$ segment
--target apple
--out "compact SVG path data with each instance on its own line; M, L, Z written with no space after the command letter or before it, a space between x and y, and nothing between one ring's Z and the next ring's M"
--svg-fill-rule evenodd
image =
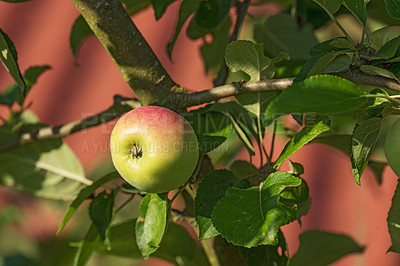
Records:
M154 193L161 193L169 191L179 187L186 183L193 173L196 167L199 157L199 150L197 137L191 125L182 117L178 114L166 108L155 106L143 106L134 109L126 113L118 120L113 129L110 140L111 155L114 166L121 176L131 185L143 191Z
M391 127L388 132L385 141L385 153L388 163L392 169L396 174L396 175L400 177L400 119L398 119Z

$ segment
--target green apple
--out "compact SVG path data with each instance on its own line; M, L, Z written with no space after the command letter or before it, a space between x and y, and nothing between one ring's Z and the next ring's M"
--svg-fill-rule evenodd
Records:
M137 188L144 191L154 193L159 193L166 192L179 187L186 183L193 173L196 167L199 156L198 140L194 131L190 124L182 117L176 113L166 108L155 106L144 106L131 110L120 118L115 125L112 132L110 142L111 154L113 163L118 172L128 183Z
M392 126L389 130L385 140L385 153L388 163L392 169L396 174L396 175L400 177L400 119L398 119Z

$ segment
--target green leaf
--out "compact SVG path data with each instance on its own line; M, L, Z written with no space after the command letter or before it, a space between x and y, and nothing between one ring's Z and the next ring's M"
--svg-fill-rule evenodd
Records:
M278 168L286 159L302 147L307 144L319 135L324 132L330 130L330 123L329 119L323 119L325 120L317 121L314 123L309 123L296 134L285 146L275 163L274 168Z
M121 0L122 3L125 4L126 11L127 11L130 16L131 16L146 8L151 4L150 1L152 0Z
M135 229L136 233L136 241L143 257L148 258L150 254L154 253L158 248L164 234L167 224L168 217L170 205L168 198L168 193L159 194L153 193L149 193L143 198L139 208L138 218L137 220Z
M205 29L213 29L217 27L227 16L231 6L231 0L203 0L200 5L196 13L194 18L199 26Z
M325 69L331 61L335 59L341 52L330 52L326 54L319 54L315 55L311 58L306 63L300 71L300 72L296 77L294 81L294 83L300 82L303 81L309 77L312 76L319 74L323 74Z
M200 5L202 1L203 0L183 0L181 3L179 10L178 21L176 26L175 27L175 31L172 40L168 43L167 47L167 51L170 57L172 56L172 51L175 45L176 41L183 26L188 18L197 10Z
M182 226L174 223L169 223L167 230L158 250L151 255L160 258L170 262L176 265L182 265L205 266L209 265L206 257L202 249L197 244L195 241ZM103 242L99 242L95 249L98 253L116 256L141 259L142 257L136 242L135 229L136 220L127 220L110 228L110 240L112 248L111 250L107 250Z
M343 113L359 107L368 100L364 97L363 97L366 93L355 84L345 79L336 76L324 75L320 75L318 76L313 76L301 82L295 83L284 90L268 107L266 111L266 119L267 124L273 121L274 118L287 114L296 113L310 113L323 114Z
M165 12L168 6L177 0L151 0L151 3L154 9L154 13L155 13L156 20L159 20Z
M211 214L215 206L221 198L225 195L226 189L233 186L238 180L234 174L230 171L226 170L214 170L205 176L199 185L196 195L195 202L195 206L194 210L199 231L199 240L203 240L220 234L216 230L212 224Z
M373 57L375 59L389 59L395 56L396 55L400 45L400 36L389 41L382 46L379 50Z
M392 244L388 250L388 251L400 253L400 182L398 182L398 184L394 193L394 195L392 199L392 204L389 211L387 219L388 227L388 229L390 236Z
M272 266L270 265L283 266L288 265L289 260L288 247L285 239L283 233L279 230L278 237L278 244L273 246L271 245L264 245L252 248L248 248L240 247L240 253L243 259L248 266Z
M330 146L339 150L345 153L345 154L349 154L349 148L351 144L351 140L352 136L350 135L345 135L329 134L327 135L323 135L316 138L311 141L314 143L321 143Z
M0 104L2 105L6 105L10 107L11 107L17 98L19 91L20 91L18 86L16 85L6 88L8 89L4 90L6 91L0 92Z
M79 49L83 42L83 41L94 34L87 23L84 18L80 15L75 21L71 29L70 38L70 46L75 59L78 55ZM121 2L125 4L126 9L129 15L131 16L142 10L150 5L150 0L121 0Z
M306 231L300 235L300 245L298 251L293 256L290 261L290 266L324 266L332 263L346 255L353 253L363 253L363 248L354 242L352 239L345 235L331 233L319 231Z
M57 233L58 234L61 232L69 220L76 211L85 200L100 187L104 184L112 180L117 178L121 178L119 174L116 172L112 172L99 179L96 181L91 185L82 189L74 200L71 204L66 212L58 230Z
M219 200L212 213L212 221L214 226L221 235L223 237L232 244L249 248L261 245L276 245L278 242L278 234L280 226L290 223L296 219L298 210L297 206L303 203L305 198L309 199L308 191L299 191L289 190L301 186L304 181L286 172L275 172L268 176L264 183L258 187L252 187L247 189L233 188L235 187L228 188L224 197Z
M18 59L17 52L14 45L11 40L6 33L4 33L0 28L0 58L7 71L8 71L16 82L20 87L23 90L20 92L24 92L25 88L25 83L24 81L18 65Z
M207 153L215 149L223 143L231 133L232 125L229 118L221 113L217 112L208 111L209 107L188 112L184 114L184 118L190 123L196 133L199 143L202 152Z
M261 116L265 111L272 100L276 98L279 94L279 92L275 91L268 91L266 92L254 93L244 94L240 94L236 96L236 97L241 105L256 116Z
M370 37L371 47L377 51L380 49L387 43L391 40L399 36L400 32L400 26L387 26L382 28L371 33L369 37Z
M22 145L5 153L0 153L0 180L1 184L21 190L27 191L37 196L51 199L62 200L72 200L84 185L90 185L91 181L85 178L84 171L79 161L69 147L59 139L50 139L48 140L42 140Z
M338 11L340 7L343 2L343 0L312 0L315 2L319 5L327 12L334 14Z
M257 135L257 131L255 123L255 120L246 109L241 106L235 101L221 101L216 103L211 106L210 110L220 112L229 117L235 130L250 154L254 156L255 152L251 142L251 138Z
M26 87L22 96L23 97L21 97L17 99L20 105L22 105L24 99L29 92L32 87L36 84L38 78L46 71L50 69L51 69L51 67L47 65L42 65L44 66L34 66L27 69L24 75L24 79L26 86ZM21 91L23 90L19 88Z
M344 1L346 6L357 18L361 23L365 26L367 18L366 1L362 0L346 0Z
M79 48L84 40L88 37L92 35L93 35L93 31L92 31L87 23L84 18L80 15L75 21L72 27L70 35L70 44L74 57L77 57Z
M259 174L259 172L256 167L249 162L248 161L236 160L229 166L230 171L233 172L238 179L243 179L251 177Z
M400 1L398 0L385 0L386 8L386 9L388 13L391 17L396 19L400 19Z
M89 207L89 212L90 218L93 224L96 228L98 232L100 237L104 242L105 246L109 249L111 249L109 237L109 233L110 225L114 217L115 212L114 205L115 191L112 191L109 195L105 190L96 196L93 200Z
M333 73L344 72L349 71L352 61L351 57L346 54L341 54L328 63L324 69L323 73Z
M360 185L360 180L361 176L367 165L373 149L377 141L381 126L382 122L382 117L375 117L363 121L356 125L352 136L350 152L350 156L352 164L353 175L358 185Z
M209 32L212 36L212 41L209 43L205 41L200 49L202 57L204 60L206 71L207 72L212 69L217 71L218 67L220 66L223 61L224 57L224 52L226 47L229 42L231 25L232 24L231 19L228 15L225 20L217 27L210 32ZM189 28L188 30L188 36L189 34Z
M370 75L379 76L396 80L398 82L400 82L399 78L394 74L388 70L376 66L370 65L361 65L360 68L361 71L365 73Z
M288 171L289 173L294 175L295 176L299 176L303 174L304 174L304 169L303 165L299 163L293 162L290 160L289 159L289 164L290 170Z
M263 55L263 46L260 44L254 44L253 42L244 40L240 40L229 43L227 47L225 53L225 60L227 65L232 72L242 71L249 75L251 81L259 81L263 79L266 75L271 78L269 74L270 71L268 67L271 63L271 59Z
M373 172L377 182L380 186L382 184L383 174L383 172L386 166L388 165L387 162L376 161L374 160L369 160L368 165L371 169Z
M336 38L328 40L318 44L311 48L310 53L311 56L319 55L323 55L332 52L347 51L348 49L349 48L345 48L345 49L333 46L343 42L344 41L335 41L339 39L342 40L347 40L346 38L342 37L336 37ZM339 46L343 47L343 45L339 45Z
M89 260L91 256L98 241L99 237L96 228L92 223L83 241L79 243L78 249L75 255L74 259L73 266L84 266Z
M280 14L269 18L262 24L257 24L254 29L254 39L259 43L264 43L264 52L266 56L272 58L277 56L280 50L288 53L292 60L297 60L304 61L309 59L309 50L318 43L315 37L311 26L307 25L300 27L296 24L292 17L288 14Z

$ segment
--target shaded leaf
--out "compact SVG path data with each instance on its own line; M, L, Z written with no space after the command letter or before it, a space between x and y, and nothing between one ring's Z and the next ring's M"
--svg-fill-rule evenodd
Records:
M361 23L365 26L367 18L366 1L362 0L344 0L345 3L347 8L354 14Z
M387 70L376 66L370 65L361 65L360 70L365 73L370 75L379 76L396 80L396 81L400 82L400 81L396 75L391 72Z
M343 54L338 56L329 62L324 69L323 73L332 73L345 72L349 70L351 63L352 65L352 61L351 57L345 54Z
M11 107L17 98L19 91L20 91L18 86L9 86L5 91L1 92L0 93L0 104L9 106Z
M242 71L249 75L251 81L259 81L265 78L266 74L270 79L271 77L268 72L270 71L268 68L271 63L271 59L263 55L263 46L260 44L254 44L253 42L244 40L240 40L229 43L227 47L225 53L225 59L226 63L230 70L234 72L238 71Z
M159 194L153 193L149 193L143 198L139 208L138 218L136 222L135 233L136 231L136 241L143 257L148 258L150 254L154 253L158 249L166 228L169 213L170 203L168 199L168 193Z
M346 135L326 134L328 135L323 135L316 138L311 141L314 143L321 143L335 148L345 153L345 154L349 154L349 148L351 144L351 140L352 136L350 135Z
M328 265L332 263L346 255L353 253L363 253L363 248L354 242L352 239L345 235L331 233L319 231L306 231L300 235L300 245L298 251L293 256L290 261L290 266L302 266L306 265L311 266L321 266Z
M279 231L278 236L278 244L273 246L271 245L266 245L250 248L240 247L240 253L242 257L248 266L268 266L275 265L284 266L288 264L289 260L288 247L282 231Z
M400 37L395 37L397 38L392 39L383 45L379 50L373 57L375 59L389 59L395 56L396 55L400 45Z
M253 247L261 245L276 245L278 241L277 235L281 226L295 220L297 216L297 206L309 198L308 191L297 191L296 193L290 188L296 188L302 185L303 181L299 178L284 172L275 172L267 177L264 183L258 187L252 187L247 189L233 188L235 187L228 188L224 197L219 200L212 213L212 218L213 224L219 233L229 242L235 245L246 247ZM285 199L280 196L285 194ZM296 202L295 205L290 203Z
M25 89L25 83L24 81L18 65L18 57L17 52L14 45L11 40L6 33L4 33L0 28L0 58L3 64L6 69L11 75L16 82L20 87L22 90L21 92L23 93Z
M173 48L174 48L176 41L183 26L187 19L197 10L200 5L202 1L203 0L183 0L181 3L179 10L178 21L176 26L175 27L175 31L171 41L168 43L167 47L167 51L170 57L171 57Z
M370 39L372 48L376 50L377 51L387 43L391 40L399 36L400 34L400 26L387 26L382 28L371 33L369 37Z
M256 167L249 162L247 161L235 160L229 167L229 168L235 175L238 179L241 179L248 178L255 175L259 174L259 172Z
M190 123L194 130L197 136L199 143L202 152L207 153L215 149L223 143L231 133L232 125L228 117L218 112L209 111L210 106L205 108L196 110L184 114L184 118Z
M398 182L398 184L394 193L394 195L392 199L392 203L387 217L388 229L392 243L388 251L400 253L400 182Z
M156 20L159 20L165 12L168 6L177 0L151 0L151 3L154 9L154 13L155 13Z
M396 19L400 19L400 1L398 0L385 0L386 8L386 9L388 13L391 17Z
M194 18L199 26L205 29L213 29L219 25L227 16L231 6L231 0L203 0L200 5L196 13Z
M343 0L312 0L315 2L319 5L327 12L334 14L338 11L340 7L343 2Z
M209 42L204 42L201 48L200 47L201 54L204 60L205 66L207 72L212 69L217 70L223 61L224 57L224 52L227 44L228 44L230 37L231 19L228 15L225 20L221 24L221 25L217 27L210 32L209 32L212 36L212 42L208 43Z
M98 241L99 237L96 228L92 223L89 229L82 242L79 243L78 249L75 255L74 259L73 266L84 266L89 260L91 256Z
M17 189L27 191L37 196L51 199L62 200L70 200L74 198L81 188L85 185L90 185L91 181L85 178L84 171L79 161L69 147L59 139L51 139L47 140L42 140L22 145L5 153L0 153L0 182L4 185L14 187Z
M368 165L370 167L373 172L377 182L380 186L382 184L383 178L382 180L384 168L388 165L386 162L377 161L373 160L369 160Z
M195 241L182 226L174 223L170 223L157 251L152 254L152 256L164 259L176 265L185 264L183 265L204 266L210 265L202 249L197 245ZM134 220L128 220L116 225L113 225L110 229L110 240L112 248L111 250L107 250L103 242L99 241L95 250L100 253L105 254L123 257L134 258L143 258L136 242L135 230L136 219Z
M279 51L284 51L288 53L292 60L299 60L304 61L309 59L309 50L318 43L311 27L307 25L300 28L296 24L292 17L288 14L280 14L269 18L262 24L256 24L254 31L254 39L259 43L264 43L264 54L270 58L278 56Z
M90 36L93 35L93 31L92 31L87 23L84 18L80 15L75 21L72 27L70 35L70 45L74 56L76 57L80 46L85 39Z
M125 7L129 15L131 16L146 8L151 4L151 0L121 0L122 3L125 4Z
M381 126L382 122L382 118L378 117L374 117L363 121L356 125L352 136L350 152L350 156L352 164L352 169L353 175L358 185L360 185L360 180L361 176L365 169L367 165L373 149L377 141Z
M93 224L96 228L100 237L103 241L105 245L108 249L111 249L109 237L109 231L110 225L114 217L114 211L115 213L114 205L115 191L112 191L109 195L105 190L96 196L93 200L89 207L89 212L90 218Z
M78 55L79 49L85 39L86 40L89 36L95 35L85 20L81 15L75 21L71 29L70 38L70 46L75 59ZM125 7L129 15L131 16L142 10L150 5L150 0L121 0L121 2L125 4Z
M225 195L226 189L233 186L238 180L234 174L230 171L226 170L214 170L205 176L199 185L196 193L195 204L195 212L197 224L199 231L199 239L201 240L209 238L215 236L219 234L216 230L212 224L211 215L213 210L215 206L221 198Z
M100 187L104 184L112 180L117 178L121 178L119 174L116 172L112 172L99 179L96 181L91 185L82 189L74 200L71 204L66 212L57 232L58 235L61 231L62 231L66 224L72 216L84 201L93 193Z

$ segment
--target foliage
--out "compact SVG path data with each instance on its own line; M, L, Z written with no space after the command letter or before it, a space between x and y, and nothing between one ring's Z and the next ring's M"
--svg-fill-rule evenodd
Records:
M76 245L73 265L85 265L94 253L139 259L154 256L178 265L223 265L227 259L238 259L232 264L243 265L327 265L350 253L361 253L364 249L348 236L320 231L307 231L300 234L300 248L291 257L282 229L284 225L301 220L312 207L309 190L302 165L288 159L308 143L319 143L331 146L345 152L349 157L355 182L361 186L361 178L367 166L371 167L380 183L386 162L372 160L384 120L391 116L399 114L400 100L393 88L400 92L400 26L389 25L372 32L368 23L371 3L362 0L308 1L285 1L185 0L181 1L141 0L121 0L127 15L132 16L145 8L153 8L155 19L160 20L173 2L179 2L178 16L173 35L166 48L171 57L180 34L203 42L200 51L205 63L205 70L223 80L222 84L202 94L190 93L174 85L170 97L165 104L180 111L199 104L184 100L204 96L206 106L182 114L193 127L197 135L202 156L190 183L178 189L175 195L146 193L115 180L121 179L117 172L105 173L97 181L87 178L77 158L61 138L74 132L75 123L60 133L61 129L42 124L29 110L29 105L24 100L40 76L51 67L46 65L29 67L23 75L18 63L17 50L9 36L0 29L0 59L16 83L0 92L0 103L11 111L0 127L0 184L39 197L55 200L72 200L57 233L60 233L83 203L89 201L88 209L89 229ZM249 152L250 161L230 161L224 169L218 169L210 163L210 157L219 152L226 156L233 155L219 151L230 142L237 142ZM399 227L399 208L400 186L397 186L387 220L389 234L392 242L389 252L400 252ZM287 115L298 121L299 131L281 130L288 139L284 148L275 157L273 141L268 150L264 139L267 132L271 132L273 140L278 133L277 128ZM82 41L93 34L90 20L81 14L72 25L70 40L71 51L76 58ZM252 16L248 10L250 5L258 6L269 2L279 2L280 14L267 17ZM356 38L348 33L337 19L337 14L353 15L363 29ZM350 135L337 134L330 123L340 116L351 117L354 122ZM321 42L314 31L329 23L336 25L342 34ZM386 0L380 4L387 10L385 16L400 20L399 1ZM134 209L128 203L133 199L140 201L135 218L117 222L121 210ZM250 15L247 25L253 31L253 39L237 40L246 14ZM186 210L179 211L172 208L174 201L181 194L186 204ZM200 242L195 241L180 224L191 226ZM33 265L41 264L24 257L2 259L27 261ZM256 155L260 157L261 165L254 165L251 160ZM282 164L288 160L291 170L283 171ZM117 198L126 196L126 200L117 207ZM235 90L225 100L224 90ZM366 89L358 83L370 84L374 89ZM120 37L105 33L109 39ZM278 87L279 82L286 82L284 87ZM78 127L86 122L78 121ZM12 3L25 2L4 0ZM114 106L104 112L113 111ZM229 78L223 74L230 72Z

